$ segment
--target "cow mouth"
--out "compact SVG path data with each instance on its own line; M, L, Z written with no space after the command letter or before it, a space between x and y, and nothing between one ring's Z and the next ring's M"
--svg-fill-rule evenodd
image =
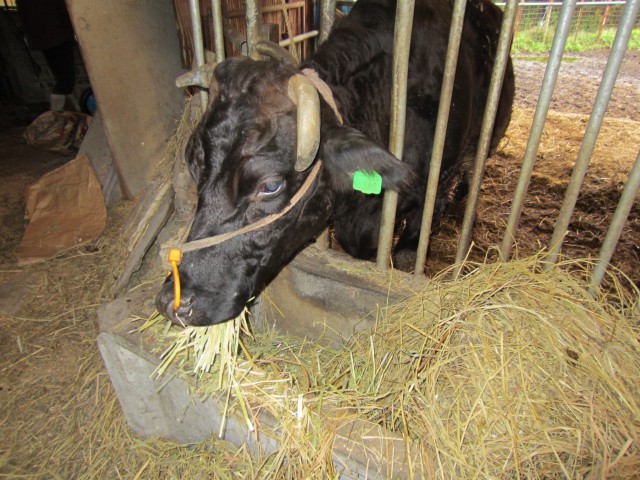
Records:
M194 326L192 327L209 326L226 322L238 317L245 307L248 301L241 301L240 296L236 296L231 299L215 295L210 292L183 292L179 307L174 309L174 293L172 281L167 281L158 294L155 301L157 310L175 325L183 327Z
M170 318L171 322L177 325L184 327L188 326L194 315L194 310L193 305L185 307L181 306L177 309L172 311Z

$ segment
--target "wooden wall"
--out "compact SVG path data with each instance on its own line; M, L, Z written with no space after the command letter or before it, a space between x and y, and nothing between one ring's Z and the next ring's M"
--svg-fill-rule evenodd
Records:
M277 25L277 40L281 40L310 31L313 27L313 0L262 0L261 5L263 23ZM222 0L222 8L225 21L225 52L227 56L237 55L241 53L238 44L230 33L231 29L236 36L246 36L245 9L245 0ZM188 0L173 0L177 26L180 41L182 65L186 68L191 68L193 55L193 44ZM211 0L200 0L200 6L205 49L215 52L213 36L211 6ZM304 60L311 52L310 40L303 43L298 49L299 54ZM289 21L290 28L287 27L287 16ZM286 4L286 16L283 12L285 9Z

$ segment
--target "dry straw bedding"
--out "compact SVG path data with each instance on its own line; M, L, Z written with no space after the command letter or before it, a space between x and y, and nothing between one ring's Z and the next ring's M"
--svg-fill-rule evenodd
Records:
M575 275L558 268L543 273L535 260L481 266L461 281L430 285L419 295L391 308L373 337L379 349L391 345L401 369L389 368L380 388L395 391L395 396L386 397L388 413L379 419L396 430L407 428L409 435L429 439L429 449L443 472L457 472L463 477L510 478L514 476L530 478L581 477L589 473L599 478L601 473L630 478L638 471L640 458L637 444L640 424L640 364L637 326L631 309L625 314L591 298Z
M330 451L338 424L355 414L415 441L430 462L422 466L428 475L463 478L555 478L634 478L640 470L638 315L633 313L627 287L636 295L633 285L618 288L595 300L586 295L582 275L588 268L588 263L572 263L541 273L537 258L509 264L467 266L471 273L454 285L434 280L413 298L387 309L373 334L355 337L341 350L331 350L305 340L284 337L274 332L254 332L255 340L243 338L254 364L241 354L239 374L251 379L236 397L242 399L249 414L265 409L274 412L280 420L283 448L270 458L251 458L246 450L215 439L186 447L155 439L145 440L130 434L95 346L95 308L109 299L108 288L118 276L127 253L120 228L132 205L123 204L110 213L109 231L95 244L79 248L47 263L23 268L1 267L0 282L13 284L30 299L20 313L0 312L0 478L325 478L334 474ZM607 167L602 171L617 172L610 180L596 171L596 180L618 185L623 166ZM543 151L543 159L572 158L561 151L568 143ZM326 405L333 405L340 416L328 415ZM306 422L299 421L300 397ZM629 144L616 141L611 150ZM626 124L613 130L628 132Z
M253 461L244 450L216 440L196 445L180 445L158 439L141 439L130 432L95 343L97 333L96 308L109 299L109 290L121 271L126 246L121 239L121 226L131 210L132 205L123 204L111 212L109 229L96 244L79 248L51 261L23 268L3 267L0 271L0 282L26 288L24 293L30 300L18 314L0 313L0 478L72 479L256 478Z
M436 478L514 478L633 478L639 470L640 375L637 315L630 306L635 295L618 283L607 295L593 299L587 293L577 266L587 271L589 264L562 265L543 273L537 257L508 264L467 265L467 276L454 283L434 279L420 292L383 312L374 333L355 336L343 349L330 349L306 340L282 336L273 331L254 332L254 339L242 337L251 359L241 353L236 374L243 379L240 397L248 413L232 402L231 411L242 416L268 410L278 418L282 448L269 458L251 457L246 451L213 438L196 445L179 445L156 439L145 440L130 434L95 347L95 307L106 298L101 291L113 261L113 243L104 241L93 247L85 247L39 267L29 267L35 289L45 301L32 303L18 316L2 315L2 345L0 443L0 478L328 478L335 472L330 453L338 426L354 415L382 425L397 435L403 435L431 461L417 467ZM79 277L75 289L61 289ZM2 270L3 279L16 274L11 270ZM117 221L108 234L118 235ZM269 428L254 419L254 428Z
M233 381L228 382L236 397L230 408L259 431L280 438L281 449L264 463L260 474L273 478L328 478L336 472L330 451L340 427L355 417L386 427L391 434L402 435L423 460L412 472L430 478L634 478L640 469L640 346L638 342L638 312L632 309L636 292L629 296L621 289L599 297L592 297L578 273L568 273L564 264L544 272L537 257L505 264L466 265L467 275L453 282L438 278L407 299L384 309L374 330L354 336L343 348L334 350L309 341L284 337L274 332L257 332L254 339L244 337L244 354L238 357ZM219 372L198 377L202 395L217 390ZM267 411L277 419L277 430L260 423L258 413ZM571 262L572 269L588 270L588 263ZM200 335L189 330L186 336Z

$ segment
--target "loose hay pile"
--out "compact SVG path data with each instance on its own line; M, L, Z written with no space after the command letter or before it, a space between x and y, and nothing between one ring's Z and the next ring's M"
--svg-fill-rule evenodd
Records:
M635 478L640 468L640 353L637 302L638 292L625 293L619 279L611 278L618 290L592 298L578 273L567 273L565 264L543 271L538 258L504 264L466 265L468 273L456 282L435 279L414 296L386 309L373 332L355 335L343 349L334 350L309 342L263 332L248 347L254 358L239 363L236 375L245 379L240 402L254 420L257 412L267 410L278 419L277 435L281 445L279 452L263 465L262 474L290 478L300 475L323 477L336 471L329 451L340 426L355 416L384 427L420 449L424 463L414 467L424 475L448 478ZM586 273L588 264L571 264L572 270L581 265Z
M379 391L390 392L371 418L392 429L425 440L441 472L458 472L464 478L483 476L491 478L581 478L588 474L597 477L633 478L640 469L640 353L637 319L631 320L633 304L625 301L621 310L591 298L580 280L558 268L542 273L535 261L480 266L460 281L441 285L434 283L413 298L390 308L371 339L379 359L387 350L392 355L372 368L384 372ZM353 347L363 352L367 347L360 338Z

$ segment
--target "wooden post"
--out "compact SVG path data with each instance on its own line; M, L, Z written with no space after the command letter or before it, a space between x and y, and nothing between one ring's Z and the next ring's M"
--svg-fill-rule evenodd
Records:
M522 12L523 8L524 7L520 6L518 8L516 21L513 34L513 38L515 39L518 33L521 20Z
M577 41L577 38L580 26L581 17L583 12L583 9L580 7L578 7L578 16L576 22L575 32L574 35L574 43L578 42Z
M607 23L608 17L610 13L611 7L609 4L605 9L603 15L602 21L597 35L597 42L600 42L605 28Z
M553 6L549 6L548 5L547 10L545 17L544 29L543 42L545 45L547 41L549 28L553 10ZM550 1L553 2L553 0Z

